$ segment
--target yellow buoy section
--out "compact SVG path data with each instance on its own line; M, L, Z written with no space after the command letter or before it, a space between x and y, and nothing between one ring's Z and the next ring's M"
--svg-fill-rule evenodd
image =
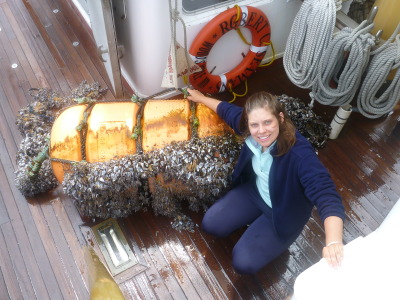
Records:
M371 32L375 35L379 30L383 30L381 37L384 40L388 40L395 30L400 22L400 0L376 0L374 6L378 7L377 13L374 19L374 27ZM391 80L395 77L396 70L392 70L389 74L387 79Z
M82 154L82 149L86 156L86 161L91 162L100 162L136 153L136 140L131 138L133 128L136 124L136 119L139 108L137 104L130 102L117 102L115 103L103 103L95 104L92 109L87 110L88 105L79 105L73 106L63 111L55 121L52 128L50 143L50 157L70 161L80 161L83 159ZM52 166L54 174L59 182L63 182L65 168L69 165L52 159ZM78 131L78 129L85 118L85 113L86 109L88 114L86 122L87 126ZM86 138L81 137L84 132L86 132Z
M231 129L225 122L221 121L220 117L206 106L202 104L198 104L196 110L196 114L198 121L198 130L197 128L199 138L204 138L210 136L220 136L226 133L231 131Z
M389 39L389 38L393 33L397 26L400 22L400 0L376 0L374 6L378 6L378 10L375 18L374 19L374 27L372 31L375 34L379 30L383 30L381 38L385 40Z
M132 133L133 129L136 125L136 117L139 110L139 105L127 102L119 103L101 103L94 106L90 114L90 120L88 123L88 130L86 142L86 160L89 162L102 162L128 155L136 153L136 140L132 138Z
M162 148L173 142L185 141L190 138L190 106L188 100L148 100L144 109L142 130L143 138L142 143L143 151L148 151Z
M193 116L189 101L184 99L176 100L148 100L142 110L139 105L130 101L122 102L116 102L98 103L88 108L87 104L73 106L64 110L55 121L51 132L50 147L50 154L54 174L59 182L63 181L65 169L68 166L68 161L83 161L82 152L86 155L86 162L102 162L137 153L137 140L132 136L140 119L141 147L144 152L162 148L171 143L189 140L193 134L192 129L193 123L196 123L199 138L204 138L210 136L219 136L232 131L224 121L214 112L203 105L196 105L195 116ZM86 128L82 131L78 130L81 126L81 121L85 119L86 114ZM60 161L56 159L66 160L67 162Z
M50 157L67 160L76 161L82 161L81 148L81 142L76 127L80 124L84 112L86 108L86 105L77 105L69 108L59 115L54 124L51 131L50 148ZM52 164L53 171L58 181L62 182L64 174L64 164L53 161Z

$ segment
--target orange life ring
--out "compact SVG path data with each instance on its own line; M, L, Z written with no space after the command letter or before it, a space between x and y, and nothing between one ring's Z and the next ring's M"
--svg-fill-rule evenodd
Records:
M234 7L223 12L214 18L199 32L191 46L189 52L194 62L201 67L201 71L194 73L189 76L189 80L193 87L203 92L212 93L217 93L225 91L227 87L232 88L244 81L254 72L261 62L267 50L271 33L269 20L263 12L255 7L247 6L241 6L239 7ZM206 67L207 57L211 49L220 37L232 29L236 29L243 27L250 29L252 36L252 43L248 52L240 64L230 71L220 75L214 75L209 72Z

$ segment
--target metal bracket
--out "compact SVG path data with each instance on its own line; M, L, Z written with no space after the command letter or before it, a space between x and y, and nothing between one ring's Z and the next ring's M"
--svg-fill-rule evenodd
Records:
M103 58L103 54L108 53L109 53L108 49L104 49L102 44L97 47L97 53L102 62L106 62L108 61ZM118 59L119 59L123 58L125 53L125 49L123 45L118 45L117 48Z
M106 62L108 61L103 58L103 54L110 52L107 50L109 49L103 49L103 45L99 45L97 48L97 53L102 62Z

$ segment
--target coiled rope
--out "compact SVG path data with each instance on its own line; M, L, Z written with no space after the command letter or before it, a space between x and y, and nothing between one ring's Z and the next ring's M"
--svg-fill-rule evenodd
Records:
M390 38L381 46L377 49L371 52L371 55L374 55L367 70L365 78L359 92L357 99L357 106L361 114L372 119L380 117L385 114L391 112L400 98L400 34L397 33L400 31L400 22L396 29ZM396 69L397 70L391 82L382 93L383 86L387 84L387 78L390 72Z
M318 63L322 55L332 38L335 26L336 18L336 12L341 6L342 1L326 0L305 0L294 20L287 42L286 49L283 56L284 67L288 76L292 83L302 88L310 88L314 83L317 72Z
M350 103L354 97L360 84L364 72L369 62L371 48L376 44L376 38L368 32L373 28L374 24L364 20L359 26L354 29L346 27L341 30L332 40L325 51L318 66L318 71L317 78L312 87L312 91L310 95L312 99L311 107L315 99L323 105L340 106Z

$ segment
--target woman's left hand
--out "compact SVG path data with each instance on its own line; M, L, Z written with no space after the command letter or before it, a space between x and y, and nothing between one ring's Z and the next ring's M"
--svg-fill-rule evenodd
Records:
M336 269L337 268L342 265L341 264L343 259L344 253L344 247L342 242L334 242L336 243L329 244L323 248L322 254L323 256L327 261L330 266Z
M342 242L343 238L343 221L341 218L334 216L328 216L324 221L324 225L326 237L325 242L328 244L323 248L322 255L327 261L330 266L336 269L341 265L343 259L344 251L344 247Z

